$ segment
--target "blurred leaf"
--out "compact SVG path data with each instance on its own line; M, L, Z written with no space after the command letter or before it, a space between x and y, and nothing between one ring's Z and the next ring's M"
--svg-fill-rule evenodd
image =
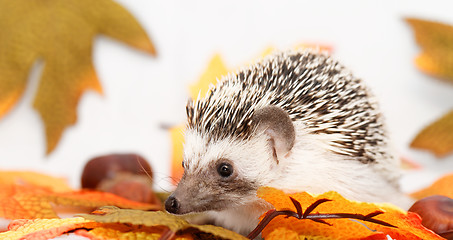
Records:
M303 210L307 209L318 200L323 199L327 199L331 201L320 204L312 213L345 215L344 213L367 215L380 211L384 213L376 215L372 218L397 226L397 228L389 227L360 220L342 219L324 219L325 223L316 222L308 219L299 219L292 217L279 216L274 218L262 231L262 236L267 240L298 236L299 239L388 239L387 235L394 239L404 239L409 240L414 239L444 239L422 226L420 217L414 213L404 211L390 204L379 204L351 201L344 198L336 192L328 192L320 195L314 196L304 192L289 194L285 194L283 191L267 187L263 187L258 190L258 196L262 198L273 205L277 211L290 210L297 213L295 206L289 197L291 197L299 202Z
M14 219L23 218L27 219L38 218L54 218L58 217L52 205L66 206L85 207L94 208L106 205L113 205L125 208L131 208L147 210L157 210L162 207L159 205L154 205L131 201L117 196L110 193L84 190L80 191L62 192L53 192L45 188L34 186L25 186L5 184L0 184L0 212L0 216L9 219Z
M185 125L181 124L182 125L175 126L171 128L170 129L170 136L172 144L171 168L171 176L172 182L173 184L177 184L181 178L184 172L184 170L182 166L183 158L184 133L185 129Z
M422 49L422 53L417 58L415 62L417 66L423 71L434 76L445 79L453 83L453 26L448 25L436 22L423 20L414 18L407 18L406 20L411 26L413 28L416 40Z
M130 13L114 1L108 0L99 0L95 1L85 0L42 0L38 1L18 0L0 0L0 28L2 32L0 39L0 118L4 116L17 102L25 90L29 71L37 59L44 59L45 65L33 105L40 114L44 122L47 141L47 153L51 152L56 146L65 128L76 123L76 110L81 95L87 90L93 90L102 94L102 88L96 75L92 60L93 39L100 33L116 39L148 53L154 55L155 50L143 29Z
M7 232L0 233L0 239L11 240L15 239L38 240L52 239L61 235L64 233L80 228L92 228L97 226L101 226L103 224L98 223L79 217L78 218L54 219L33 219L29 220L25 219L14 220L9 224Z
M452 174L448 174L442 177L436 181L430 186L426 188L420 190L411 194L412 197L416 199L420 199L431 196L436 195L441 195L446 196L450 198L453 198L453 172Z
M444 116L439 119L425 128L420 132L417 135L410 145L412 148L416 148L423 149L431 151L439 157L445 156L453 151L453 110Z
M35 172L27 171L0 171L0 184L9 184L26 185L30 185L42 187L55 192L65 192L72 191L72 188L67 184L66 180L62 178L58 178L39 173Z
M194 100L198 98L199 92L201 97L208 93L208 91L211 85L215 85L217 83L217 79L219 79L228 73L228 70L225 65L220 55L221 54L216 54L209 62L207 67L203 73L198 81L192 85L189 86L190 93L190 97Z

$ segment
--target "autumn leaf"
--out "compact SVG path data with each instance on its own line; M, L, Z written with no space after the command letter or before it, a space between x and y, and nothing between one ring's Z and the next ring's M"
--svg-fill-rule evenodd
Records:
M67 184L66 180L62 178L58 178L39 173L30 171L0 171L0 184L12 184L23 185L36 186L45 188L54 192L65 192L72 191L72 188Z
M5 184L0 184L0 209L0 216L9 219L14 219L23 218L27 219L38 218L54 218L58 217L52 205L63 206L67 206L95 208L106 205L113 205L124 208L130 208L148 210L158 210L162 206L131 201L106 192L92 191L87 190L64 192L52 192L45 188L34 186L25 186Z
M425 128L419 133L417 135L410 145L412 148L416 148L423 149L431 151L439 157L445 156L453 151L453 110L444 116L439 119Z
M116 207L106 206L108 207L103 207L95 211L91 214L80 214L80 216L88 220L104 223L119 223L137 225L159 229L161 235L167 234L169 240L173 236L184 235L188 233L192 234L203 233L211 234L210 240L214 235L214 238L229 239L247 239L241 235L226 229L220 227L209 225L200 225L190 224L184 219L168 213L160 211L149 212L145 211L128 209L120 209Z
M79 229L74 232L77 235L89 238L95 240L114 240L118 239L139 240L159 240L162 234L163 230L157 229L150 229L147 231L140 229L128 229L127 231L123 231L112 228L103 227L99 227L91 230ZM191 238L177 238L178 240L187 239L193 239Z
M453 68L451 67L453 64L453 26L448 25L436 22L423 20L414 18L406 18L406 21L410 24L414 31L415 37L423 52L418 56L415 62L418 68L427 73L447 80L453 83Z
M220 55L221 54L217 54L213 56L204 72L201 76L199 80L194 84L189 86L190 93L190 97L195 100L199 94L203 97L207 94L210 86L216 84L218 79L227 74L228 70L225 65Z
M69 0L63 1L53 0L30 1L26 0L0 0L0 28L3 32L0 36L0 118L4 116L17 102L25 90L29 71L37 59L44 59L44 67L33 105L40 114L44 122L47 141L47 153L51 152L56 146L65 128L76 123L76 110L81 95L87 90L94 90L102 95L102 88L96 75L92 60L93 39L99 34L104 34L150 54L155 55L155 50L145 32L133 16L118 4L110 0Z
M14 220L10 223L8 227L8 231L0 233L0 239L9 240L23 239L32 240L42 240L51 239L59 236L65 233L76 229L83 228L93 228L97 226L101 226L103 224L98 223L79 217L75 218L71 218L61 219L53 218L55 219L22 219Z
M446 196L450 198L453 198L453 173L445 175L436 181L431 185L430 186L415 192L411 194L412 197L416 199L420 199L431 196L436 195L441 195Z
M394 239L444 239L422 226L420 217L416 213L406 212L389 204L376 204L351 201L347 200L335 192L329 192L316 196L311 195L305 192L290 194L285 194L283 191L267 187L258 189L258 196L262 198L273 205L277 211L284 211L289 210L296 213L298 212L296 206L290 197L300 204L302 211L312 210L307 216L314 214L336 215L338 216L350 214L364 216L364 219L373 219L397 227L389 227L382 224L362 220L345 218L331 219L319 219L324 222L307 219L298 219L293 217L278 216L272 219L262 232L262 236L266 239L281 239L281 237L293 237L313 239L387 239L387 235ZM325 200L314 209L310 209L310 205L322 199Z

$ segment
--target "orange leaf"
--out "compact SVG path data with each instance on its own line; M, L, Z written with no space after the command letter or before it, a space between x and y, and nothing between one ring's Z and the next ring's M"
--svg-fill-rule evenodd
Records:
M453 26L435 22L412 18L407 18L406 21L410 24L414 31L415 37L417 42L421 47L423 51L416 59L416 64L421 70L433 75L447 80L453 83L453 71L451 67L453 64Z
M14 220L10 223L8 227L9 231L0 233L0 239L11 240L15 239L38 240L42 240L51 239L78 228L91 228L103 225L98 223L78 217L77 218L55 219L41 219L25 220L27 219Z
M430 196L437 195L441 195L446 196L450 198L453 198L453 173L445 175L436 181L430 186L421 190L418 191L411 194L412 197L416 199L421 199Z
M18 100L23 93L27 83L27 75L36 59L42 58L45 62L43 71L33 105L40 114L44 122L47 141L47 153L51 152L56 146L65 128L76 123L76 110L80 98L86 90L93 90L101 94L102 88L96 75L92 60L93 39L99 34L104 34L154 55L155 50L143 29L130 13L118 4L110 0L68 0L64 1L54 0L31 1L25 0L17 0L13 2L6 0L0 0L0 7L2 13L0 17L0 28L3 32L0 36L0 47L2 51L0 58L0 117L4 116Z
M417 135L410 145L411 147L429 150L435 153L439 157L445 156L453 151L453 110L444 116L439 119L425 128L419 133Z
M154 231L146 231L134 230L122 231L110 228L99 227L101 228L96 228L89 231L84 229L75 230L75 234L86 237L92 240L110 240L123 239L146 240L158 240L161 236L164 230L158 231L157 229Z
M0 194L0 216L8 219L27 218L53 218L58 217L52 205L70 206L95 208L106 205L115 205L124 208L131 208L149 210L155 210L160 209L160 205L153 205L144 203L136 202L119 197L110 193L84 190L58 193L52 192L44 188L25 186L10 185L4 184L0 184L1 193Z
M35 172L27 171L0 171L0 184L8 184L29 185L42 187L55 192L66 192L72 190L67 184L65 179L61 178L52 177L47 175Z
M317 196L313 196L305 192L290 194L286 194L282 191L273 188L266 187L258 189L258 195L265 200L270 203L278 210L288 210L297 211L290 199L290 196L300 202L303 210L305 210L313 203L317 200L326 198L333 201L323 203L316 208L313 213L333 214L334 213L347 213L367 215L376 211L383 211L384 213L376 216L373 218L397 226L397 228L387 227L379 224L367 222L359 220L341 219L332 219L324 220L332 226L305 219L297 219L293 217L287 218L283 216L279 216L273 219L262 232L262 236L267 239L280 239L281 236L294 236L294 233L302 239L305 237L313 239L385 239L388 234L391 238L402 239L444 239L422 226L420 217L413 213L407 213L389 204L378 204L350 201L345 199L336 192L328 192Z

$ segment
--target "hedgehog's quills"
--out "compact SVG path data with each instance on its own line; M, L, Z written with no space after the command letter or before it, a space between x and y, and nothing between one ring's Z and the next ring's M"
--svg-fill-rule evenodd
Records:
M215 223L244 234L248 233L258 224L258 217L270 207L256 196L256 190L261 186L269 186L290 191L307 191L313 193L321 193L332 190L338 192L348 199L371 202L391 202L407 208L411 201L399 192L399 162L392 153L382 118L374 98L361 80L355 77L339 63L328 56L310 51L278 53L254 65L223 78L205 97L187 105L188 124L185 138L184 163L185 172L176 190L166 201L166 211L177 214L206 211Z

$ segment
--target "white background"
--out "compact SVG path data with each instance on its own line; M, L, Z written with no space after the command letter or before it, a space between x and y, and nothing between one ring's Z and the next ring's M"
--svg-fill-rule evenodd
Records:
M401 154L421 164L424 169L407 173L402 180L404 191L411 191L430 183L444 173L453 171L453 157L436 160L430 153L408 149L409 144L418 131L453 108L453 85L437 80L418 71L412 62L420 50L416 44L411 30L403 17L416 17L453 24L452 1L262 1L174 1L120 0L119 2L135 16L147 32L157 48L158 57L154 58L111 39L103 37L97 38L94 45L94 63L104 91L103 97L91 91L84 94L78 107L78 122L66 130L55 151L46 157L43 122L31 106L38 83L41 65L37 64L30 76L26 93L13 110L0 120L0 169L31 170L67 177L73 187L78 187L81 171L86 161L93 157L111 153L138 153L150 161L155 171L155 188L170 190L169 172L171 148L169 133L161 128L161 124L181 124L185 118L185 104L188 97L188 85L198 80L214 53L220 53L230 69L235 69L255 58L269 45L286 50L301 42L326 44L334 48L334 56L367 82L379 99L396 147Z

